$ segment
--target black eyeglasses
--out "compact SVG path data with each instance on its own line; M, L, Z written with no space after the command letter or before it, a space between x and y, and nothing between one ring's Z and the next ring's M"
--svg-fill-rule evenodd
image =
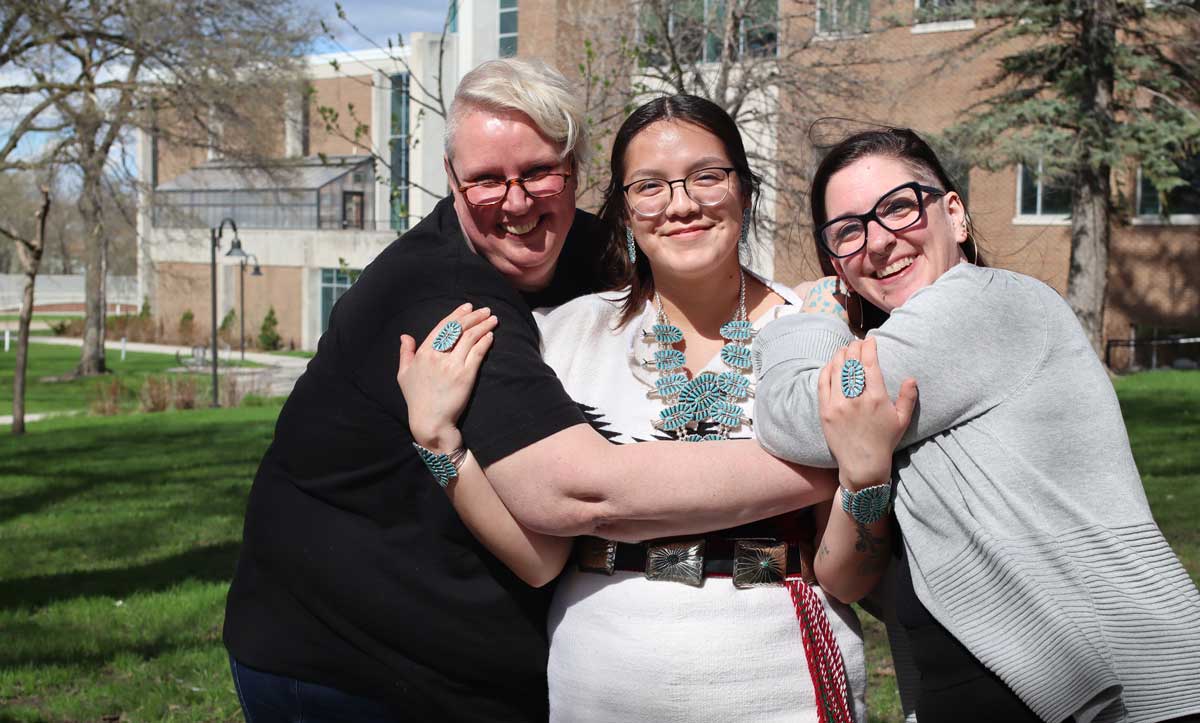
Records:
M737 170L732 167L709 167L694 171L684 178L672 180L652 178L636 180L621 187L632 210L639 215L645 217L654 217L664 212L671 202L674 185L681 184L686 195L699 205L710 206L718 204L728 196L730 188L729 183L729 174Z
M867 225L872 219L889 232L899 232L916 224L925 216L923 194L932 197L945 195L945 191L913 181L901 185L884 194L868 213L844 215L827 222L818 229L817 235L823 249L832 257L843 258L856 254L867 245Z
M562 193L571 174L563 172L549 172L537 173L528 177L516 177L503 180L487 180L474 183L460 184L452 164L448 164L458 190L472 206L488 206L500 204L505 200L512 185L518 185L528 197L538 199L556 196Z

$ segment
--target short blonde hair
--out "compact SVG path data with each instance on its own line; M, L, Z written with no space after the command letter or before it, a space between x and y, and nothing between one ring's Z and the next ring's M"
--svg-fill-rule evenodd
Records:
M538 58L505 58L484 62L466 74L458 86L448 114L445 130L444 144L446 157L453 160L453 140L462 116L473 109L520 112L527 116L544 136L562 145L561 158L572 155L576 166L586 161L587 135L583 119L583 105L561 73Z

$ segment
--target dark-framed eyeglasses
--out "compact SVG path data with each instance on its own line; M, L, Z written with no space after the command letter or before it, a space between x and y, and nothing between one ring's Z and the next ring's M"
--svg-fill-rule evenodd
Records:
M699 205L706 206L717 205L729 195L730 188L729 177L736 169L732 167L707 167L695 171L680 179L670 180L653 178L639 179L621 187L631 209L637 214L644 217L654 217L664 212L672 201L674 185L681 184L686 195Z
M856 254L867 245L867 224L873 220L889 232L899 232L920 222L925 216L924 204L925 198L945 195L945 191L913 181L901 185L887 192L877 201L872 210L864 214L847 214L826 222L818 229L817 236L824 251L832 257L843 258Z
M512 185L518 185L528 197L538 199L547 198L559 195L565 189L566 183L572 174L565 172L540 172L527 177L516 177L503 180L488 180L464 184L460 183L452 164L448 164L456 186L467 202L473 206L490 206L502 203L506 198Z

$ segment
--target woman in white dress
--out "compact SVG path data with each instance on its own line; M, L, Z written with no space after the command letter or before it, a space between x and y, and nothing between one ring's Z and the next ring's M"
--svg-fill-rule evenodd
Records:
M865 672L861 632L852 610L815 588L811 552L831 513L826 504L702 537L630 544L584 537L575 542L575 558L559 581L548 621L551 642L548 673L552 721L864 721ZM695 96L671 96L648 102L627 119L614 139L611 180L600 215L613 231L610 243L629 260L629 287L586 297L536 313L543 335L544 357L596 429L617 444L676 439L697 441L750 437L754 403L749 341L761 326L783 315L800 311L801 301L791 290L742 269L738 254L751 230L759 178L750 170L737 126L719 106ZM553 578L564 558L530 548L523 558L495 539L505 527L490 513L454 496L456 509L479 539L525 579ZM399 377L412 416L437 414L448 395L427 385L405 384L406 375L421 359L406 340ZM479 484L477 466L456 484ZM645 484L655 484L655 470L647 469ZM476 349L485 351L491 337L483 336Z

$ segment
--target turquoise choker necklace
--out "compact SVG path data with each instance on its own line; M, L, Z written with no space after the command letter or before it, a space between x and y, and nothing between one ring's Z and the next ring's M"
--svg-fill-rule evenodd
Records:
M739 267L739 287L738 302L734 317L720 327L720 334L726 342L720 351L720 357L729 370L721 373L703 372L691 380L683 370L686 360L684 353L673 347L684 339L681 329L671 323L664 309L660 295L655 291L656 321L649 331L643 331L644 338L653 339L658 346L653 359L643 361L643 366L655 368L659 373L653 394L657 394L666 406L652 422L654 428L664 431L677 440L698 442L728 439L731 430L750 421L740 404L752 394L750 379L747 375L752 366L749 343L755 333L746 311L745 296L745 273Z

